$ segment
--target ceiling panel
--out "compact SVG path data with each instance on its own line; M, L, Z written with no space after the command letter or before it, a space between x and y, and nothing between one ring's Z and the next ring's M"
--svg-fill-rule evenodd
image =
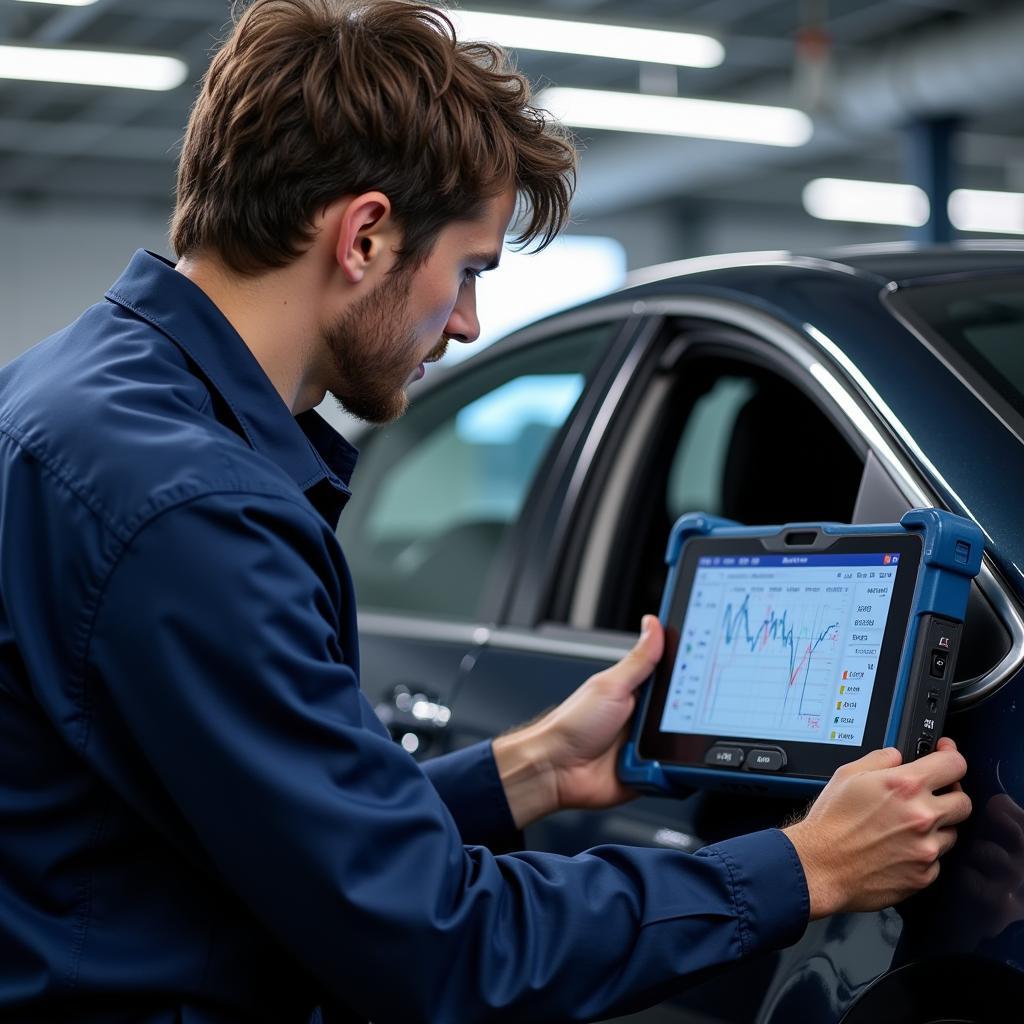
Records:
M165 51L188 61L191 81L170 93L145 93L49 84L0 81L0 198L19 199L122 197L126 202L166 207L173 182L176 149L195 90L210 51L229 18L229 5L219 0L102 0L88 7L68 8L0 0L0 38L37 44ZM725 43L727 55L722 67L706 70L683 68L655 73L629 61L529 52L517 54L518 63L534 82L631 91L653 88L688 96L792 101L793 65L802 13L824 11L837 65L843 68L886 48L899 47L934 29L964 27L1019 4L988 0L788 0L526 0L501 4L481 0L474 8L713 32ZM673 158L701 164L701 176L679 174L679 195L699 195L715 177L716 159L728 174L728 188L770 202L786 202L795 181L841 165L848 174L876 175L881 167L898 171L899 155L881 162L861 153L865 145L878 143L865 135L844 140L841 132L832 132L832 143L764 161L750 146L725 147L693 140L672 149ZM979 181L999 182L1013 162L1006 154L1023 143L1016 109L991 111L976 119L987 142L964 147L970 174ZM630 150L637 138L590 131L583 163L621 160L622 173L628 174ZM636 198L622 189L622 206Z

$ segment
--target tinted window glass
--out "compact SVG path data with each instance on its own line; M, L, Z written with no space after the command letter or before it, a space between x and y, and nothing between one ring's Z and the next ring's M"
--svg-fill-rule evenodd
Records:
M730 442L738 414L756 392L756 385L749 377L723 376L716 380L709 391L697 399L682 431L669 473L666 497L669 519L673 521L686 512L700 510L713 514L722 514L722 486Z
M354 495L340 522L339 535L352 569L361 606L385 610L474 619L507 531L519 517L531 487L555 439L575 407L612 331L606 324L545 341L474 368L469 366L414 404L403 419L374 433L365 444L354 482Z
M892 297L892 304L909 315L915 324L951 347L962 360L1020 414L1024 416L1024 275L980 280L901 290Z
M367 523L366 536L376 547L405 542L411 536L433 538L466 522L492 522L507 525L518 516L529 485L555 431L564 423L585 386L583 373L523 374L465 406L396 464L381 485L373 517ZM406 547L402 557L412 557L412 551Z

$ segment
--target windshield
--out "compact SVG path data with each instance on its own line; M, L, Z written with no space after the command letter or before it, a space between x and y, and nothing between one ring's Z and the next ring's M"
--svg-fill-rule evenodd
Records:
M892 304L932 341L938 341L942 354L949 356L948 348L959 358L951 360L976 384L979 377L988 390L993 390L1020 415L1024 417L1024 274L908 288L897 292L891 297Z

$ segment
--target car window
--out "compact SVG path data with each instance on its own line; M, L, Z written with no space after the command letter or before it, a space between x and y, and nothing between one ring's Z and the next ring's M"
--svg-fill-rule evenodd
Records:
M612 529L585 547L581 575L587 582L574 595L568 620L583 628L635 631L643 613L657 611L665 579L664 552L673 522L685 512L702 511L752 525L815 520L851 521L863 468L862 459L810 397L799 387L764 365L719 355L702 355L697 350L680 361L667 379L653 381L644 389L658 410L648 414L640 447L625 439L616 450L630 453L626 476L612 468L606 500L619 502ZM642 405L633 419L638 424L646 418ZM609 522L606 508L593 522Z
M354 483L354 495L340 522L339 536L351 566L361 606L377 609L456 618L474 619L507 532L520 515L535 478L556 437L572 413L611 335L611 325L601 324L538 343L474 367L471 363L417 401L399 422L376 431L364 446Z
M941 284L906 288L893 293L888 301L928 335L968 377L994 390L1019 417L1024 417L1024 346L1020 343L1024 330L1024 277L1016 274L1008 277L1003 276L962 281L946 281Z
M722 508L722 482L729 450L729 444L739 413L756 392L756 386L751 379L739 376L724 375L713 382L710 390L698 398L682 429L669 471L666 500L669 518L674 520L686 512L697 509L720 515Z

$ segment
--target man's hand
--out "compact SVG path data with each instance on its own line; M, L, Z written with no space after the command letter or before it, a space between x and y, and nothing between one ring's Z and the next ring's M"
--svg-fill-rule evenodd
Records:
M956 843L955 827L971 814L971 802L959 785L967 766L952 740L943 737L934 753L903 766L899 752L891 748L875 751L837 771L803 820L783 830L793 843L804 867L810 896L810 915L813 920L836 912L877 910L895 904L932 883L940 873L938 859Z
M628 733L628 723L635 706L637 688L650 676L662 653L664 641L662 627L657 617L648 614L641 623L642 632L635 647L615 665L589 678L565 701L536 722L496 739L492 749L516 825L520 828L552 811L568 808L606 808L632 798L636 793L619 782L616 771L617 758Z

